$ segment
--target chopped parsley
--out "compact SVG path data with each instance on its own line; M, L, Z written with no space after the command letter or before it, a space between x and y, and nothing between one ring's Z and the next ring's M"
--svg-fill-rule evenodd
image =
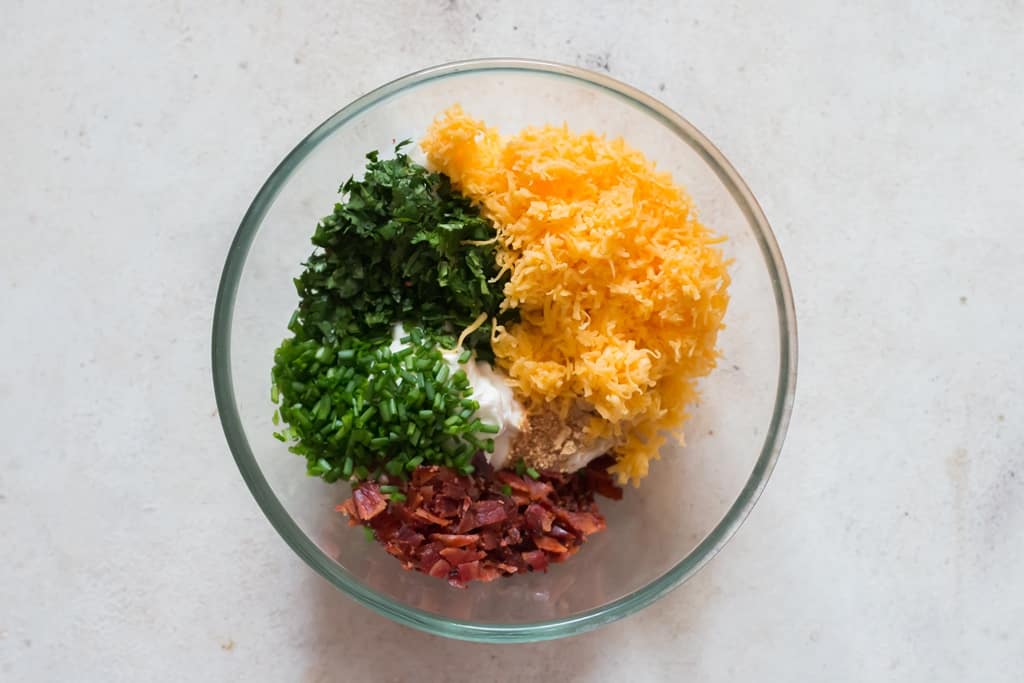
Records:
M397 145L394 159L380 159L377 151L367 154L368 162L363 179L350 178L339 189L344 198L317 226L311 242L318 248L307 260L304 272L294 281L301 300L290 328L299 338L323 339L332 343L352 335L366 341L387 339L394 323L415 324L438 336L456 335L484 312L489 320L467 338L463 345L489 356L490 318L498 316L507 274L498 279L496 233L493 226L468 199L454 190L447 176L429 171L401 151L410 141Z

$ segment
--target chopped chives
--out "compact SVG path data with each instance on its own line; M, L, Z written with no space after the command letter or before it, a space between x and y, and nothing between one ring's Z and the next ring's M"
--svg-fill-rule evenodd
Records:
M499 425L485 423L475 415L479 407L463 370L451 367L442 355L437 338L415 327L409 332L411 344L394 353L386 348L390 338L367 342L357 337L346 326L339 326L331 340L289 339L276 350L271 395L279 402L271 420L286 427L273 435L288 444L291 451L306 458L308 473L328 480L372 480L383 474L403 480L419 466L444 464L464 473L471 472L473 454L494 449L493 440L485 436L500 433ZM465 363L469 358L466 348L458 353Z
M442 384L448 380L450 371L448 366L446 364L442 364L436 372L434 377L435 381Z

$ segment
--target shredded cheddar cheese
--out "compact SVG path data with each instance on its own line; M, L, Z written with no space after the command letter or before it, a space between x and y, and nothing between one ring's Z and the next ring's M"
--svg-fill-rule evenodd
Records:
M623 483L640 481L669 432L682 441L686 406L697 401L696 379L709 373L717 361L716 340L728 302L729 273L718 244L723 240L699 222L689 194L621 139L607 139L594 133L572 134L566 126L531 127L507 139L454 106L437 119L422 142L429 163L442 172L496 224L501 248L497 264L512 277L504 289L505 306L519 309L521 322L494 331L492 346L515 391L533 411L554 406L564 414L581 399L599 415L588 428L593 435L615 440L617 462L611 469Z
M457 349L462 349L465 339L471 334L481 327L488 317L487 313L481 313L472 323L463 330L459 336L456 346Z

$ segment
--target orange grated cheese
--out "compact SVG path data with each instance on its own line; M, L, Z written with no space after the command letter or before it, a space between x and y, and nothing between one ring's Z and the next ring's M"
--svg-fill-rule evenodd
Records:
M610 139L592 133L572 134L566 126L532 127L506 139L455 105L436 119L422 143L429 163L450 177L457 188L474 200L497 226L500 246L498 265L512 274L504 292L504 306L520 309L519 323L494 329L492 346L516 393L532 410L553 404L563 413L579 398L591 405L599 416L589 428L592 434L616 440L616 463L611 469L621 480L636 483L648 473L649 460L657 458L666 432L681 440L686 406L697 401L696 379L709 373L717 361L716 340L728 302L729 276L719 243L723 240L699 222L689 194L620 138Z
M456 346L457 349L462 349L465 339L471 334L481 327L486 321L488 316L487 313L481 313L473 322L462 331L458 338Z

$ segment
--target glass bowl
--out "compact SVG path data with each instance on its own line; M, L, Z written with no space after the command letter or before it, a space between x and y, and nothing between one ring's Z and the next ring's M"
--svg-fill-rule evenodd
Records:
M429 68L384 85L340 110L302 140L264 183L245 215L228 254L217 297L213 329L212 363L217 404L227 440L245 481L272 524L299 556L331 583L365 605L405 625L448 637L491 642L535 641L576 634L629 615L686 581L720 550L746 517L765 485L780 452L791 409L796 373L796 333L793 302L782 257L763 213L737 172L699 131L660 102L609 77L568 66L517 59L465 61ZM690 190L704 223L728 238L724 248L732 263L731 301L719 340L722 356L719 367L701 383L702 402L693 408L685 447L666 446L639 489L628 488L623 501L601 503L609 528L593 536L575 557L548 570L457 590L434 578L406 570L333 508L350 492L346 483L330 485L304 474L304 461L274 439L269 393L271 360L298 299L291 283L311 249L309 238L318 220L332 210L340 183L363 168L367 151L378 149L387 156L397 140L421 138L435 115L454 103L509 135L528 125L565 122L575 131L593 130L626 139Z

